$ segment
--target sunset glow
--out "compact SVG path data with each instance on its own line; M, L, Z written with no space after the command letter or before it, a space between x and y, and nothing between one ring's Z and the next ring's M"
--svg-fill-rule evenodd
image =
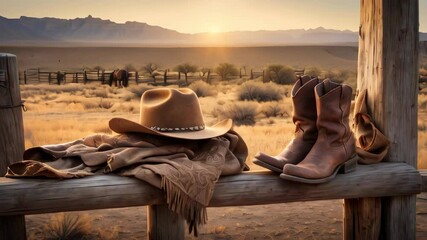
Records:
M257 0L235 0L231 1L223 0L210 1L206 0L160 0L156 1L140 0L122 0L119 4L113 0L94 1L80 0L69 1L63 0L1 0L0 16L11 18L17 18L21 16L40 17L51 17L71 19L78 17L86 17L90 15L104 19L109 19L115 22L122 23L129 21L145 22L151 25L155 25L185 33L233 31L281 30L286 29L316 28L320 26L331 29L357 31L359 24L359 1L326 0L321 2L313 0L271 0L267 1ZM427 31L427 1L423 0L419 3L420 15L420 31Z

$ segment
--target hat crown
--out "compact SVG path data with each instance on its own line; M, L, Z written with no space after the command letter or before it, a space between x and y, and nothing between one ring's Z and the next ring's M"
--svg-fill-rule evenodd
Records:
M181 89L161 88L145 91L141 98L140 111L140 124L152 129L159 131L192 131L204 129L205 125L199 101L197 96L191 89L185 88Z

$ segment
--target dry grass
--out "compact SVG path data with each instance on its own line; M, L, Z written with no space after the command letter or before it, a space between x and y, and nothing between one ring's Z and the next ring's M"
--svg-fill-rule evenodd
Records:
M215 87L203 81L195 81L189 85L189 88L193 90L199 98L200 97L205 97L212 96L216 96L218 92L217 91Z
M21 94L26 97L26 104L29 110L24 113L25 143L26 147L65 142L80 138L95 133L112 133L108 126L108 120L118 115L138 122L139 112L139 95L151 87L144 85L140 85L125 89L117 89L109 90L104 85L83 85L61 86L51 85L32 85L22 86ZM240 86L220 83L216 87L217 95L199 98L207 125L215 124L220 118L233 118L235 122L237 131L243 136L250 150L249 165L253 156L258 151L263 151L270 154L278 154L293 136L294 128L291 117L292 110L290 98L286 96L280 101L262 103L237 101ZM418 100L419 109L418 168L427 168L427 116L427 95L419 95ZM97 94L86 94L84 93L107 92L107 97L103 98L94 96ZM278 86L282 95L290 90L290 86Z
M284 103L282 102L268 102L261 105L261 113L263 113L265 117L269 118L270 117L289 117L291 113L289 110L284 107Z
M59 239L63 240L80 239L89 239L90 232L91 228L91 222L90 218L88 214L83 215L59 213L53 216L50 222L45 228L46 239L51 240L55 240Z
M238 94L239 100L243 100L263 102L270 101L278 101L282 99L282 94L280 90L279 86L273 83L267 83L267 84L259 82L249 82L242 84L238 89Z
M224 119L228 118L232 119L234 124L238 126L241 125L255 125L256 121L256 117L260 111L258 109L259 105L255 102L239 102L227 105L214 109L213 115L220 119Z

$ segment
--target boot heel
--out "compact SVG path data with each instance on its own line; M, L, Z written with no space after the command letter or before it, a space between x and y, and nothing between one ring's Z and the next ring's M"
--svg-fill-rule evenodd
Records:
M355 156L346 161L344 164L342 164L340 168L338 173L340 173L344 174L352 172L356 170L358 157L356 154Z

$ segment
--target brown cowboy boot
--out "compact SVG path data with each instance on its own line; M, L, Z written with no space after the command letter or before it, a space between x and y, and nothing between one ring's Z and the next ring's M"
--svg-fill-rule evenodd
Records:
M354 136L350 129L349 122L349 117L352 93L351 87L335 83L327 79L315 87L315 91L317 111L317 121L318 137L314 145L303 161L296 165L289 164L284 166L283 172L279 177L290 180L307 183L320 183L329 181L334 178L338 171L340 170L344 173L355 170L357 163L357 156L355 150L355 141Z
M276 156L270 156L261 152L256 155L253 161L256 164L276 172L282 173L284 164L297 164L303 160L314 144L317 138L317 134L316 121L317 117L316 112L316 105L314 92L314 88L320 81L316 78L312 78L308 76L303 76L295 83L291 93L293 106L293 121L296 126L295 134L294 137L281 153Z

